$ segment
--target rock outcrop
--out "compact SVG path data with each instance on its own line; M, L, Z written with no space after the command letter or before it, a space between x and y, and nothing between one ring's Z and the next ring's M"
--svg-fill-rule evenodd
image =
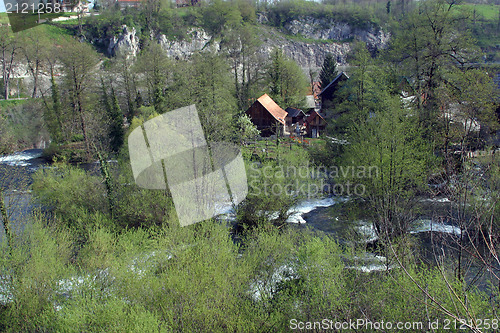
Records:
M122 33L118 36L113 37L108 41L107 50L108 55L113 56L117 55L122 54L130 55L135 57L140 50L139 43L139 39L134 28L129 29L126 25L122 25Z
M355 39L365 41L371 50L376 50L386 47L389 39L389 34L374 27L367 29L352 28L345 23L307 17L302 20L293 20L284 26L284 34L266 25L262 25L262 45L259 51L262 55L267 57L275 47L281 48L285 54L297 62L302 68L316 70L320 68L327 53L333 54L336 58L339 65L346 65L346 56L352 47L350 41ZM220 51L221 47L219 42L200 28L192 28L188 33L188 37L182 40L169 40L163 33L154 37L170 57L177 59L186 59L196 52L206 50ZM120 35L109 40L107 51L111 56L124 53L136 56L139 51L139 39L134 28L130 29L123 25L123 31ZM305 39L295 38L291 35L299 36Z
M385 32L382 30L370 25L368 29L353 28L348 23L329 20L307 17L300 20L293 20L285 24L284 28L286 33L293 35L299 35L309 39L322 40L331 40L340 42L350 40L358 39L366 43L372 49L380 49L386 47L390 37L390 34Z
M201 28L193 28L188 31L188 38L179 41L167 39L165 35L161 34L156 37L156 38L161 46L166 52L168 56L177 59L185 59L189 57L194 53L198 51L211 49L217 51L219 50L219 43L215 41Z
M346 57L351 48L349 43L343 43L307 42L297 41L281 35L271 34L271 36L264 38L261 50L266 56L269 56L273 49L278 46L287 56L296 61L298 65L304 69L316 69L321 67L326 54L330 53L335 56L339 65L346 65Z

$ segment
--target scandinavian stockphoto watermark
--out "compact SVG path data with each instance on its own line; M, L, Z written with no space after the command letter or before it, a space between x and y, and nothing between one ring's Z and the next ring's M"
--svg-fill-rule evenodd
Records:
M384 320L372 321L364 318L352 319L342 321L325 318L318 321L301 321L294 318L289 321L289 326L291 330L303 330L326 331L331 330L337 332L366 331L370 332L379 331L435 331L439 330L450 331L470 331L470 328L473 327L479 330L491 331L497 331L500 327L500 322L497 318L491 319L486 318L466 319L455 318L435 319L424 322L420 321L388 321Z
M170 190L174 204L181 226L185 226L211 218L224 212L230 207L238 204L245 199L248 189L245 167L241 152L238 147L230 143L212 142L207 142L201 125L196 107L193 105L171 111L147 121L140 127L133 130L129 136L128 141L131 165L135 181L138 186L147 189Z
M262 167L257 163L250 164L248 177L251 190L249 194L257 196L262 195L268 196L271 195L277 196L284 195L305 197L309 199L318 197L325 193L337 196L363 196L366 191L366 186L362 180L378 177L380 169L376 166L358 166L354 165L340 166L321 167L307 165L297 166L292 165L284 166L275 166L267 165Z
M291 319L289 323L292 330L323 330L346 331L358 331L356 330L370 331L405 330L423 330L425 326L423 322L418 321L412 322L411 321L405 322L396 322L380 320L381 321L371 321L363 318L357 319L351 319L344 321L339 321L327 319L326 318L319 321L300 321L296 319Z

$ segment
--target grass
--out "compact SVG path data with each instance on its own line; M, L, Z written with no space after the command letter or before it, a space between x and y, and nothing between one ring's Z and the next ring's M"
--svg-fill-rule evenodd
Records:
M277 157L276 144L276 139L267 138L263 140L258 141L254 141L250 140L248 144L242 147L243 155L250 155L254 154L262 158L274 159ZM312 145L323 144L324 140L320 138L314 139L304 137L304 140L285 138L280 138L280 154L292 151L298 152Z
M478 15L484 17L485 20L494 21L498 20L499 15L500 5L477 4L462 4L464 5L459 5L458 8L462 8L470 10L472 12L475 8L477 16Z
M3 99L1 100L0 101L0 110L11 107L24 104L25 103L30 100L28 99L11 99L7 100Z
M74 26L78 24L78 19L71 19L69 20L58 22L60 25L65 25Z
M0 24L5 24L9 23L9 21L8 17L6 13L0 13Z
M43 21L59 17L63 15L63 13L50 13L38 15L39 14L19 14L13 13L8 15L9 21L14 32L16 32L28 29L35 27L39 25L38 21L39 19Z

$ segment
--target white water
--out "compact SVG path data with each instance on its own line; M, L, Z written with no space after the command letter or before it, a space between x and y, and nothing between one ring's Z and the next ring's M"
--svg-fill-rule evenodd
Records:
M5 164L11 166L30 166L31 164L29 161L33 159L38 158L42 156L42 152L39 150L33 151L27 150L29 151L18 152L11 155L8 155L0 156L0 164Z
M313 199L308 199L300 202L296 205L290 208L288 211L289 216L286 222L293 223L302 224L307 222L302 215L306 214L312 211L317 208L322 207L329 207L341 202L347 201L349 199L342 197L327 197L329 198ZM219 210L221 214L220 218L226 221L231 222L235 221L236 217L235 211L232 206L226 205ZM254 214L267 215L271 219L277 219L279 216L279 212L274 212L258 211Z
M356 222L357 226L355 228L361 235L362 236L364 241L366 242L370 242L374 241L378 239L378 236L374 227L373 223L367 221L361 220L363 221L358 221Z
M377 271L383 271L392 269L395 265L387 265L387 259L386 257L367 252L360 256L354 256L352 259L354 265L345 266L347 267L345 268L357 270L365 273L369 273Z
M430 198L421 200L421 202L441 203L450 203L451 201L450 199L445 197L446 198Z
M415 224L410 232L411 233L429 232L429 231L445 233L454 235L459 236L461 235L461 231L459 227L446 224L440 223L435 222L429 219L416 220Z
M341 197L328 197L330 198L304 200L297 205L291 208L288 212L290 215L287 220L287 222L294 223L303 224L301 223L306 223L306 220L301 216L310 212L315 209L321 207L329 207L334 205L337 203L347 201L347 198Z
M279 267L273 271L271 275L266 278L262 278L255 281L250 285L250 293L252 297L255 301L260 301L263 299L267 299L272 298L277 288L279 283L285 281L298 278L294 268L286 264Z

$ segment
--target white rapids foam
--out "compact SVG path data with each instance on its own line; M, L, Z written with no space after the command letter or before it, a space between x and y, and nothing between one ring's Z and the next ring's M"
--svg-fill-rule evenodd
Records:
M378 255L369 252L365 252L360 256L356 256L352 257L353 263L345 267L348 269L352 269L360 271L364 273L369 273L379 271L384 271L389 270L395 267L393 264L387 265L387 258L383 256Z
M310 212L315 209L319 207L327 207L332 206L337 203L346 200L345 198L331 197L321 199L311 199L302 201L297 205L291 208L288 212L290 214L286 222L292 223L296 223L301 224L306 222L302 215Z
M459 227L445 224L441 223L435 222L429 219L423 219L416 221L415 225L409 233L416 233L432 231L437 232L452 234L457 236L461 236L461 231Z
M32 159L37 158L42 156L42 152L40 151L22 151L24 152L19 152L9 155L0 156L0 164L6 164L10 166L29 166L30 164L28 161Z
M343 201L347 201L347 198L335 197L327 197L329 198L317 199L309 199L301 201L296 205L292 207L287 211L289 215L286 222L293 223L301 224L306 222L302 215L310 212L315 209L319 207L328 207ZM219 211L219 218L226 221L233 222L236 220L236 216L233 206L227 205ZM279 216L279 212L260 211L256 211L255 214L262 215L267 215L271 219L277 219Z
M378 236L374 226L373 223L366 221L362 221L362 220L357 222L356 230L363 236L365 242L370 242L374 241L378 239Z
M452 201L448 198L444 197L445 198L434 198L422 199L421 202L425 202L442 203L449 203Z

